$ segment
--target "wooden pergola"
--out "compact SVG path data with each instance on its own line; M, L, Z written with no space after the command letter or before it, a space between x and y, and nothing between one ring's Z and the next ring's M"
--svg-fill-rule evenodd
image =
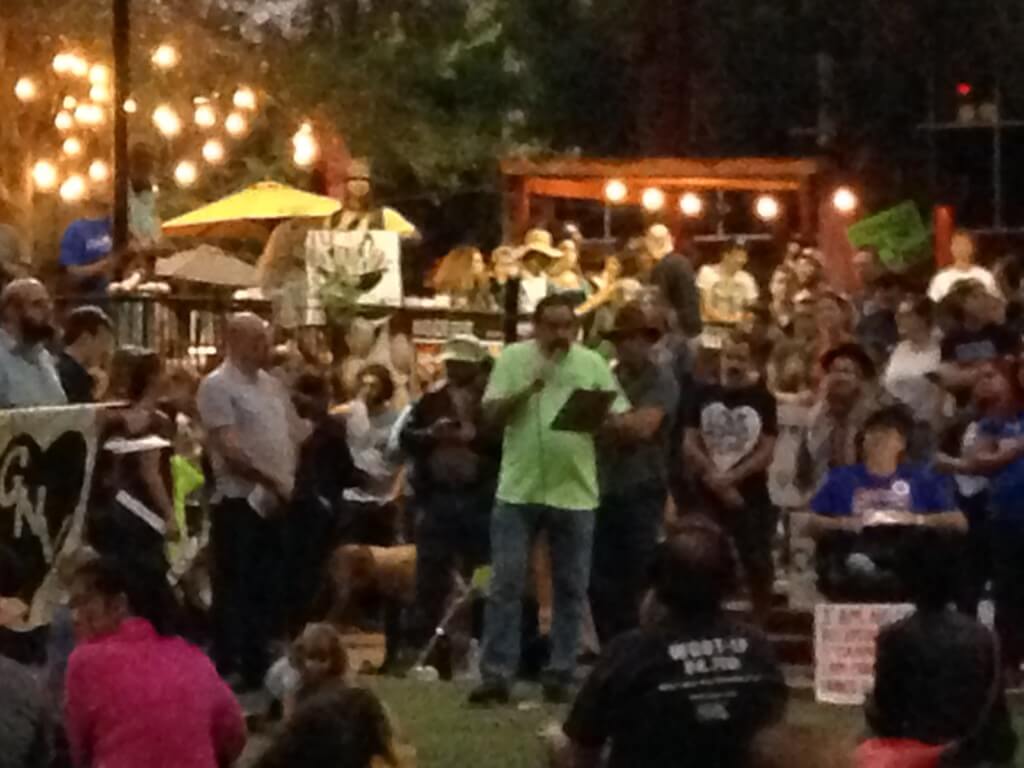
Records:
M814 239L817 225L816 179L825 168L822 161L809 158L732 158L726 159L684 158L611 159L560 157L536 161L519 158L506 158L501 164L504 186L504 226L507 239L519 238L530 225L536 197L606 202L605 189L610 180L620 180L626 187L626 197L617 205L639 205L643 190L653 187L660 189L668 196L691 192L714 191L736 191L758 193L788 193L796 195L800 236ZM665 212L671 217L676 212L668 207Z

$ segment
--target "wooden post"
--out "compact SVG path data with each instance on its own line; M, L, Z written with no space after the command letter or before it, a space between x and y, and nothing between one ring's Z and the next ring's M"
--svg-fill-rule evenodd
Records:
M128 189L130 173L128 158L128 128L124 102L130 95L131 85L130 56L131 52L130 37L130 0L113 0L113 25L112 36L114 59L114 197L113 242L114 252L118 253L128 244Z
M952 264L951 244L955 226L955 214L953 206L947 205L936 205L933 210L934 238L934 256L936 268L940 269Z

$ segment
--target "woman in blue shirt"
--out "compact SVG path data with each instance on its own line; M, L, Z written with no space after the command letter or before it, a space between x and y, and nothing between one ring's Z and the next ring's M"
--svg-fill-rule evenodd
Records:
M955 507L950 482L932 471L903 463L913 425L912 415L901 405L879 409L864 424L860 464L833 468L811 503L813 515L809 533L818 541L817 565L820 590L832 601L900 602L906 599L903 570L913 566L914 550L919 546L950 547L952 556L959 547L959 536L948 535L966 532L966 519Z

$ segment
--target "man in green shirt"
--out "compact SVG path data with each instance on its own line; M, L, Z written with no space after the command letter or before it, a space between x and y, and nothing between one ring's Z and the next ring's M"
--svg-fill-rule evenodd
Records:
M493 572L486 618L481 667L483 682L470 696L471 703L504 703L510 699L510 682L518 666L521 610L531 544L538 531L546 531L551 552L554 601L551 660L544 677L544 695L550 701L568 701L575 666L589 578L594 520L599 494L593 434L552 429L552 423L575 389L612 391L617 394L610 411L621 415L630 407L605 359L575 342L578 326L571 299L558 294L541 300L534 313L534 339L507 347L497 361L483 399L485 417L504 431L503 452L496 503L491 525Z

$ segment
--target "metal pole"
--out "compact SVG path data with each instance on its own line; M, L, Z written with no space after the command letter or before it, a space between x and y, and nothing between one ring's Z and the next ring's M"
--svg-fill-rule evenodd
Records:
M1002 152L1002 114L1001 93L998 85L994 92L994 102L996 113L993 128L993 225L996 230L1003 228L1003 191L1002 168L1003 163Z
M114 62L114 203L113 230L114 252L118 253L128 244L128 187L129 183L127 114L124 109L124 102L129 98L131 87L130 56L130 0L113 0L113 26L112 35Z

